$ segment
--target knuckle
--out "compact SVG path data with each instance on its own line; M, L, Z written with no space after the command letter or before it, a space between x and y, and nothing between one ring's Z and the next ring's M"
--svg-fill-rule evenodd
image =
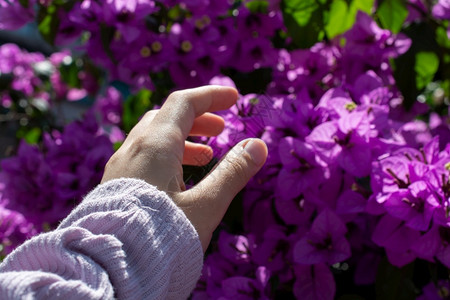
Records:
M183 94L179 91L174 91L170 93L168 97L169 99L176 98L177 98L181 95Z
M183 93L179 91L174 91L168 96L167 100L168 102L177 104L182 103L185 101L185 93Z
M144 152L150 147L150 143L148 142L148 138L142 135L138 136L134 139L130 148L131 152L132 150L132 155L135 155Z
M145 118L146 119L152 119L156 113L156 111L155 110L152 110L148 111L144 114L143 119Z

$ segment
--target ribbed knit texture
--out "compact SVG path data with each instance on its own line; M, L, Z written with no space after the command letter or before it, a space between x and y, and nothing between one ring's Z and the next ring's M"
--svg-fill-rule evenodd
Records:
M181 210L172 201L167 195L143 181L136 179L115 179L99 186L86 196L82 203L65 219L55 231L39 235L26 242L9 255L0 266L0 299L163 299L186 299L195 286L201 272L203 256L202 249L197 232Z

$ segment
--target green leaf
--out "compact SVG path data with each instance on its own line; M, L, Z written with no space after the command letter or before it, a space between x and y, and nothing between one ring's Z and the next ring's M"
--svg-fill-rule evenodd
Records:
M80 71L80 67L76 65L80 62L75 59L69 64L61 64L59 70L63 81L68 84L69 87L78 88L82 87L81 86L81 82L78 76Z
M285 8L284 13L291 15L295 21L299 26L306 26L310 22L311 18L314 13L319 7L316 0L284 0L283 3Z
M439 65L439 59L435 53L431 52L418 52L416 55L416 62L415 66L416 78L416 84L418 89L420 90L426 87L427 84L432 81L435 74L438 69Z
M143 89L136 94L136 95L128 97L125 103L124 108L122 119L124 129L127 133L136 125L140 117L142 117L146 111L148 111L151 107L151 103L150 99L152 94L151 90Z
M256 13L267 13L268 9L268 1L262 0L253 0L255 1L250 1L245 3L245 5L251 12Z
M320 1L310 0L284 0L281 4L285 24L288 30L288 33L292 38L296 46L302 48L308 48L312 46L323 39L324 35L324 15L327 10L327 5L323 5Z
M444 23L440 26L436 28L436 40L439 45L446 48L450 49L450 40L448 37L447 32L447 28L450 24L449 25L450 22L448 21L446 22L442 22Z
M346 25L346 29L348 29L352 27L355 22L357 13L359 11L361 11L371 15L374 4L374 0L353 0L350 5L348 14L346 19L347 21Z
M33 128L26 133L25 138L26 142L30 144L34 144L38 143L39 139L40 139L41 135L42 132L40 128L34 127L36 128Z
M403 24L408 15L408 9L406 8L406 4L404 0L383 0L379 6L377 12L381 23L383 27L390 30L395 33L400 32Z
M41 5L38 15L38 29L41 34L46 41L52 45L53 45L59 27L60 21L56 13L57 11L56 6L52 5L46 8Z
M19 0L19 2L23 7L28 8L29 6L29 0Z
M412 42L410 49L404 54L398 57L391 62L393 67L396 84L402 94L404 99L403 104L406 109L410 109L416 101L418 96L421 92L417 85L417 71L415 66L417 57L415 56L420 52L432 52L436 54L441 52L440 48L436 41L434 28L427 23L421 22L423 23L414 23L402 30L411 40Z
M17 132L16 137L19 139L25 139L25 141L29 144L37 144L39 141L41 137L42 131L40 128L35 127L30 129L26 127L21 127Z
M331 39L336 36L345 32L348 28L346 27L347 21L348 6L345 0L336 0L332 2L330 9L328 24L324 27L328 38Z
M113 144L113 148L115 152L116 151L122 146L123 142L117 142Z

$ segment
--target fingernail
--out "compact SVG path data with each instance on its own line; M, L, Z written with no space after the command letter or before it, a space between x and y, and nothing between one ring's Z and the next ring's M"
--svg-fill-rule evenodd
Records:
M267 147L264 142L258 139L250 139L244 146L244 148L249 154L256 165L260 165L264 164L265 161L267 156Z

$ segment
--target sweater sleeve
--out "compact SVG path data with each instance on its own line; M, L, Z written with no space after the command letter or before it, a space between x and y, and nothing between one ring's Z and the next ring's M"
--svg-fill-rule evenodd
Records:
M136 179L115 179L100 185L87 195L80 205L53 231L36 236L19 247L8 256L0 266L0 299L7 299L136 299L186 299L195 286L201 272L203 256L202 249L197 232L184 214L171 200L168 195L143 181Z

